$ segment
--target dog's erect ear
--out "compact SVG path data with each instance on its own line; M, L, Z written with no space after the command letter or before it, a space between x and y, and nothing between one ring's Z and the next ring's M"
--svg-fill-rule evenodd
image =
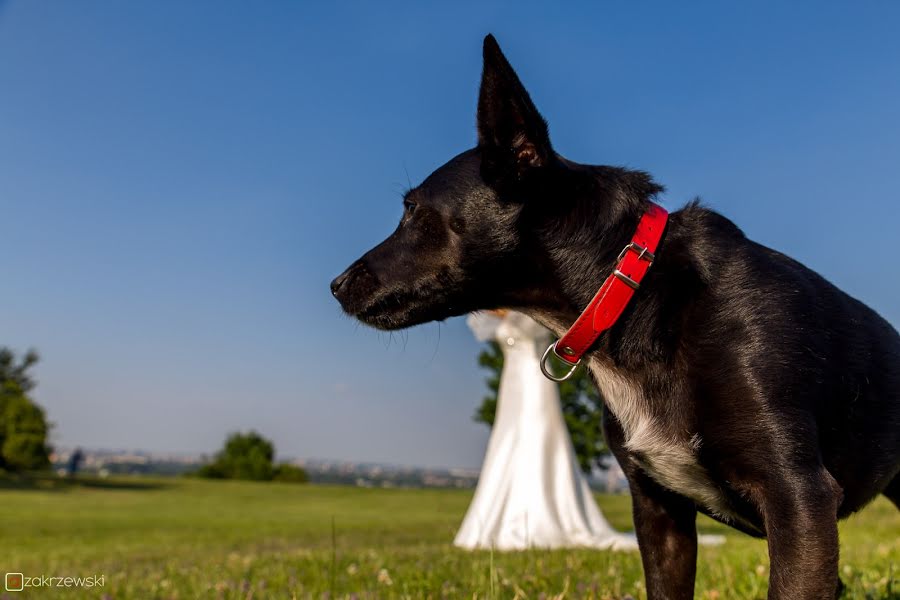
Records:
M553 155L546 122L539 113L521 82L502 52L495 38L489 34L484 38L483 53L483 70L479 96L477 121L479 146L490 159L494 166L506 170L513 169L521 176L527 169L546 165Z

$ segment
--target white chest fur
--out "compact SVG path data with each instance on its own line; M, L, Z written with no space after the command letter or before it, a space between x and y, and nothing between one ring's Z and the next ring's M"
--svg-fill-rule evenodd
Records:
M724 519L735 519L722 492L712 481L704 467L698 463L697 454L702 439L696 434L688 438L680 437L666 430L658 415L652 414L649 405L643 398L640 390L615 373L592 362L590 368L595 377L605 402L622 426L625 436L625 447L633 453L638 464L659 484L693 500Z

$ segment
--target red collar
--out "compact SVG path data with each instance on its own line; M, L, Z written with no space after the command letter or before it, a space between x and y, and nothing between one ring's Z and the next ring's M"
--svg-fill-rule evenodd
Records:
M620 253L615 267L586 308L565 334L559 340L548 347L541 360L541 368L545 376L555 381L564 381L572 375L580 363L583 356L601 333L613 326L628 304L654 261L656 251L667 222L668 212L651 201L648 211L641 217L631 241ZM551 373L546 364L551 351L560 360L571 367L564 375L558 376Z

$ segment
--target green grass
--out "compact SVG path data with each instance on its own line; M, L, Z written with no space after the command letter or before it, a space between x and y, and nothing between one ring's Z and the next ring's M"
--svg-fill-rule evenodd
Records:
M7 597L148 599L153 598L388 598L393 597L430 598L645 598L638 554L577 550L472 553L453 548L450 544L471 496L471 491L378 489L186 480L117 479L107 482L0 484L0 572L20 571L28 575L84 576L105 574L105 587L91 590L36 590ZM841 577L849 587L847 598L900 598L900 511L882 498L842 525ZM702 531L727 535L725 546L699 550L697 598L765 598L768 569L765 544L704 519L699 523ZM630 500L623 496L598 496L599 503L609 519L620 529L630 529Z

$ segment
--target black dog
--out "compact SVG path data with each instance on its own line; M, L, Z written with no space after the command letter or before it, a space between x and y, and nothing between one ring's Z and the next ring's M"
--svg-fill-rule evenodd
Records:
M767 537L771 564L770 598L822 599L835 597L839 586L837 520L857 511L881 492L900 506L900 335L878 314L789 257L753 242L726 218L693 202L671 215L653 266L618 322L600 336L588 355L588 365L606 401L606 439L628 476L649 598L692 598L697 548L695 521L698 510L749 534ZM643 172L573 163L553 151L546 124L491 35L484 42L484 66L478 106L478 146L452 159L404 197L405 211L397 230L332 282L332 290L346 312L379 329L397 329L478 310L508 307L529 314L561 335L574 321L609 274L651 199L663 189Z

